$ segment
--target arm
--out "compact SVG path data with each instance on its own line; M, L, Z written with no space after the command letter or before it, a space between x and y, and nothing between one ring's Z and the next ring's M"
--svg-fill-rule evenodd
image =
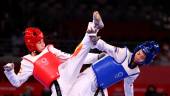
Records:
M108 44L104 41L100 39L97 41L97 43L95 47L96 48L101 51L105 51L108 55L112 56L118 63L120 63L126 58L127 48L125 47L126 48L121 48L113 46Z
M30 64L30 62L23 60L21 62L21 67L19 72L18 73L17 75L14 71L14 68L13 68L10 70L5 70L4 72L7 78L13 86L18 87L20 87L23 83L27 81L30 76L32 75L33 70L33 66L34 65Z
M134 96L134 93L133 84L135 80L138 76L138 74L131 76L124 79L124 86L125 96Z

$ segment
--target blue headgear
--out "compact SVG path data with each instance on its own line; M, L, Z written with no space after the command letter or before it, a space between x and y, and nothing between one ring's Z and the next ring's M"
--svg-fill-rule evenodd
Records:
M146 59L142 62L138 64L147 64L151 63L154 58L156 54L160 52L160 48L158 43L154 41L147 41L141 44L136 47L132 56L134 58L135 53L141 49L143 49L141 50L145 53L146 57Z

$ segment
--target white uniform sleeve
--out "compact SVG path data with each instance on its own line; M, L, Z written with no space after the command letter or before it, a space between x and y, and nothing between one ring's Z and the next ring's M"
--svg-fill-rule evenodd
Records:
M33 69L33 64L25 60L22 60L21 63L21 67L19 72L18 73L17 75L14 71L14 69L10 71L4 71L5 74L8 79L12 85L16 87L20 87L23 83L27 81L30 76L32 75Z
M124 79L124 86L125 96L134 96L134 93L133 84L135 80L139 75L140 74L136 74L136 75L131 76Z
M99 39L95 47L96 48L101 51L105 51L108 55L112 56L118 63L122 63L125 58L126 58L127 54L127 48L121 48L110 45L103 41L104 40Z

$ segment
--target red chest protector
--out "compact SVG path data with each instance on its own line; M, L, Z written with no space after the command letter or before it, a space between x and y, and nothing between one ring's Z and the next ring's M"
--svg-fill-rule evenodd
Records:
M48 52L46 53L39 58L34 62L34 67L33 76L42 84L47 88L48 88L52 85L50 84L59 77L58 67L61 63L59 58L58 58L53 54L50 52Z

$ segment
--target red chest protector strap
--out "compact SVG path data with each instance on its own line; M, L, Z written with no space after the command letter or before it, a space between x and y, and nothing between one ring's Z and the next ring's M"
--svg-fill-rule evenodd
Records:
M33 63L34 65L33 76L42 84L47 88L51 88L50 87L53 81L57 79L59 76L58 67L61 63L59 58L58 58L53 54L50 52L48 52L46 53L39 58Z

